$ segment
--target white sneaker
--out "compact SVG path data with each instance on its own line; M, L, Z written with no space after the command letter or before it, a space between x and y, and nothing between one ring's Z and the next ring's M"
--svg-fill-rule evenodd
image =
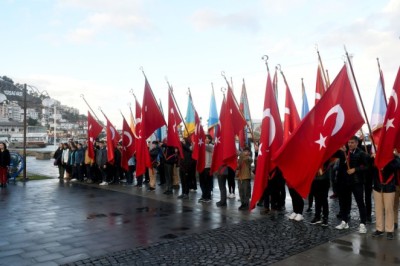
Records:
M232 193L228 195L229 198L234 199L235 198L235 194Z
M108 185L108 183L104 181L99 184L100 186L104 186Z
M348 229L349 228L348 223L347 223L344 221L342 221L339 225L335 227L335 228L339 230Z
M302 214L297 214L294 219L296 221L302 221L304 219Z
M291 220L296 219L294 218L298 215L294 212L292 213L288 216L289 220Z
M359 232L360 234L364 234L367 233L367 229L365 225L361 223L359 228Z

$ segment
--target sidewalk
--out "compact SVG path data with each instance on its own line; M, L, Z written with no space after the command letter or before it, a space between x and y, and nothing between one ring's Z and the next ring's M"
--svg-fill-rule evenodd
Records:
M273 213L267 216L261 216L258 208L251 213L238 211L239 202L235 199L229 199L227 207L220 209L215 206L215 202L219 200L219 190L214 188L214 198L211 204L200 204L196 202L200 196L200 192L190 194L190 200L177 200L178 190L171 196L162 195L162 189L159 185L154 193L130 186L114 185L103 187L73 183L60 183L54 179L18 183L0 191L0 224L0 265L144 265L175 264L186 265L190 264L203 265L264 265L268 264L285 265L377 265L381 264L390 265L400 264L400 260L396 252L400 248L398 232L394 240L390 241L383 238L375 239L369 236L373 229L373 225L369 225L369 234L360 236L355 230L358 222L353 220L349 231L340 231L333 228L338 222L334 216L337 210L337 201L331 201L330 227L326 228L310 225L311 215L305 215L305 222L292 222L285 217L290 211L290 199L286 200L288 212L284 213ZM354 210L352 217L357 219L357 214Z

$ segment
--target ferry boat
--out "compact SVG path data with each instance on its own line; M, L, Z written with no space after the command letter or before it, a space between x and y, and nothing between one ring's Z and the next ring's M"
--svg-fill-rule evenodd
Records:
M33 126L28 126L27 128L26 141L26 147L29 148L45 148L48 143L48 136L47 131L45 127ZM23 148L24 146L24 136L23 132L19 132L21 133L14 133L10 134L10 138L8 142L9 147L12 148Z

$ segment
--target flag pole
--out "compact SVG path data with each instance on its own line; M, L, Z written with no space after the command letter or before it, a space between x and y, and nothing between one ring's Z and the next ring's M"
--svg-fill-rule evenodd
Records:
M231 88L229 83L227 79L226 80L225 72L223 71L221 71L221 75L225 80L228 86L228 90L230 87L232 90L232 94L233 92L233 88ZM234 96L233 99L233 100L237 107L239 106L239 105L236 100ZM244 121L245 119L241 113L240 111L239 114L243 117Z
M84 101L88 107L91 111L98 121L99 122L104 126L103 124L97 116L93 109L91 107L86 100L83 94L80 95L80 96Z
M187 132L189 132L187 127L180 110L173 93L173 88L170 84L167 78L166 77L166 81L168 85L169 89L170 92L173 99L175 105L181 118L183 124L186 131Z
M382 91L384 96L384 100L387 108L387 98L385 90L385 86L383 77L382 72L380 65L380 63L379 58L376 58L378 66L380 80L382 87Z
M316 44L315 46L318 57L319 63L321 67L321 71L325 82L326 90L329 86L329 84L327 76L325 74L325 70L323 66L322 60L319 52L318 45Z
M328 88L330 85L330 80L328 70L326 70L327 80L328 83L327 84Z
M368 118L363 101L362 100L360 91L356 79L350 57L346 49L346 46L344 46L345 53L347 58L347 63L348 61L349 65L354 82L362 108L365 118L368 128L370 136L372 136L372 131ZM371 142L374 149L375 150L376 150L376 146L374 141L372 137L371 138Z
M250 130L250 133L254 144L255 139L254 141L254 137L253 126L254 126L252 120L250 112L250 109L249 111L250 124L250 128L249 128L248 124L247 126ZM243 77L243 84L244 88L245 98L248 104L247 89L246 91L245 81Z

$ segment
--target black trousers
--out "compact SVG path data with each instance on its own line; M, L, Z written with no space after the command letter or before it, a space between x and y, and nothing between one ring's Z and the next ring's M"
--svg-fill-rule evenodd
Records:
M213 186L213 177L214 176L210 175L210 168L205 168L199 175L199 179L200 185L202 192L202 198L205 199L211 199L211 194Z
M181 182L182 190L182 194L186 194L186 196L189 192L189 184L190 180L189 171L184 171L181 166L179 172Z
M315 180L313 182L314 186L315 190L314 189L315 203L315 217L320 218L321 218L321 208L324 219L327 219L329 215L328 194L330 185L330 181L329 178L325 178L327 179Z
M234 195L235 191L235 171L233 170L229 167L228 168L228 177L227 175L228 187L229 193L233 193Z
M174 164L170 164L166 163L164 165L165 172L164 170L166 186L166 191L172 191L173 185L173 172Z
M218 183L220 191L220 201L222 204L226 203L227 193L226 187L226 183L228 176L226 175L218 175Z
M289 193L292 199L293 211L294 212L298 214L303 214L304 205L304 201L302 197L293 189L291 188L289 188Z
M353 194L357 204L359 211L360 219L360 223L366 224L366 209L364 201L364 186L361 182L357 184L349 185L340 187L339 201L340 205L340 210L342 218L343 221L348 222L350 218L350 214L352 202L352 194Z

